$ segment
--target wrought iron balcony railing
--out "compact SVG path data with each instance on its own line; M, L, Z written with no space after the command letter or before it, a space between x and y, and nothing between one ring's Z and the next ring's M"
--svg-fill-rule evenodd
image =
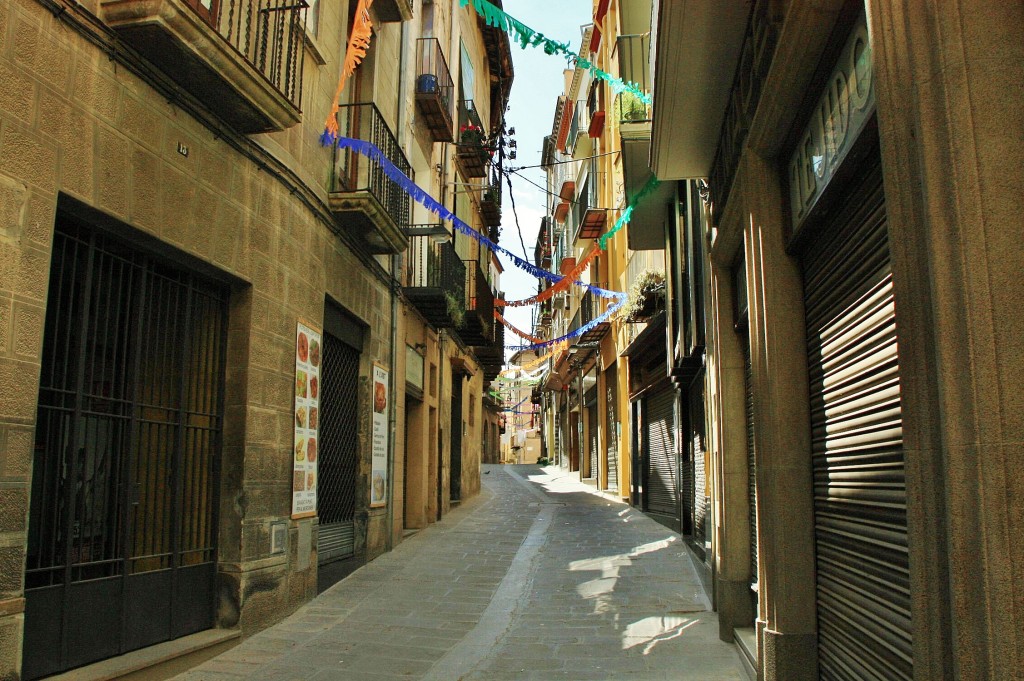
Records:
M418 310L433 324L441 328L459 327L463 322L466 302L465 284L466 280L465 266L456 252L451 242L439 242L431 236L410 236L409 241L407 275L405 285L405 294ZM444 225L411 225L407 231L413 235L418 231L435 231Z
M347 213L353 226L365 232L365 240L373 252L399 252L405 249L407 242L403 229L410 221L410 196L387 176L379 163L350 149L336 148L331 202L334 213ZM337 117L340 135L373 143L391 163L412 179L412 170L394 135L376 106L372 102L341 105Z
M448 66L443 54L440 42L435 38L422 38L417 40L416 66L417 70L416 87L416 101L425 123L432 134L435 141L450 142L454 141L453 124L453 101L454 87Z
M303 46L307 0L104 0L100 6L100 15L104 22L172 79L241 131L249 133L286 129L299 121L303 74Z
M489 154L486 145L487 136L478 113L472 100L461 100L459 106L459 131L457 141L457 157L466 177L475 178L485 177Z
M488 172L489 179L487 184L483 188L481 195L480 209L485 225L489 227L496 227L500 226L502 213L501 208L502 186L501 188L501 176L496 167L492 166Z

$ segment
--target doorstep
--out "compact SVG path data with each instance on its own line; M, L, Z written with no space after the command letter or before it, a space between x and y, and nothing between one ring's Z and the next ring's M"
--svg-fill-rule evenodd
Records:
M154 645L101 661L47 678L47 681L106 681L123 677L130 674L162 665L241 638L241 630L211 629Z
M734 628L734 640L737 646L743 667L751 681L755 681L757 677L757 636L755 628Z

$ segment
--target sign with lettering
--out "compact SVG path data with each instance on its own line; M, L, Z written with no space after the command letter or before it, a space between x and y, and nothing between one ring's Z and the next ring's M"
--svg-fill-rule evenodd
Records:
M387 504L388 467L388 416L390 407L389 384L389 371L375 362L372 373L373 383L372 403L373 407L372 424L370 504L371 508L382 507Z
M788 166L792 226L796 229L810 213L875 110L870 44L865 14L861 13L826 84L825 89L812 113L810 121L799 141Z

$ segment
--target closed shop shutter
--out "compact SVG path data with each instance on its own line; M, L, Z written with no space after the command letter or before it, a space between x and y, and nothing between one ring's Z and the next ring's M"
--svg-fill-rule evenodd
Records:
M618 443L620 430L617 415L617 404L616 400L617 386L616 368L613 364L605 373L606 379L607 431L606 461L607 477L607 489L617 491L619 483L618 476L618 460L619 456Z
M820 678L830 680L911 679L913 675L904 465L898 358L892 280L881 172L877 160L834 212L829 223L803 253L802 264L805 287L812 429Z
M750 582L752 587L756 587L758 580L758 552L756 498L756 464L754 444L754 399L752 375L752 367L748 340L744 338L742 343L744 366L745 410L746 436L748 472L748 489L750 534Z
M689 396L690 418L689 430L690 438L690 449L693 459L693 489L692 493L693 523L693 538L698 547L704 547L706 538L706 525L708 505L707 492L705 426L703 379L702 374L692 383Z
M596 402L588 407L588 419L589 461L588 477L596 479L599 477L598 458L599 441L598 412Z
M644 400L643 411L644 428L643 432L646 469L647 508L649 512L672 516L678 519L679 513L679 488L678 465L675 449L674 407L675 393L670 386L659 390Z

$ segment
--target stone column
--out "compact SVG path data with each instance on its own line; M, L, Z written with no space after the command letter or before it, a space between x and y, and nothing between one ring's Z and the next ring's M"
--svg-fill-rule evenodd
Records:
M809 401L802 280L797 260L785 252L783 208L785 201L776 167L748 150L741 161L736 181L743 189L741 218L746 242L751 355L755 401L755 443L757 474L759 542L759 624L762 663L765 681L793 681L817 678L817 646L815 593L813 486L811 464Z
M709 285L707 289L707 363L708 391L706 400L710 411L709 443L714 461L715 535L713 563L715 574L715 598L719 619L719 635L722 641L732 642L735 628L752 626L755 616L750 589L750 562L748 476L746 444L743 362L738 336L734 329L733 276L731 267L713 260L709 264ZM732 253L724 256L725 262L733 262Z
M892 255L901 374L907 482L915 679L1019 679L1024 667L1024 482L1019 470L1024 446L1024 262L1021 243L1024 202L1024 40L1024 5L1000 0L873 0L868 3L873 42L880 134Z

